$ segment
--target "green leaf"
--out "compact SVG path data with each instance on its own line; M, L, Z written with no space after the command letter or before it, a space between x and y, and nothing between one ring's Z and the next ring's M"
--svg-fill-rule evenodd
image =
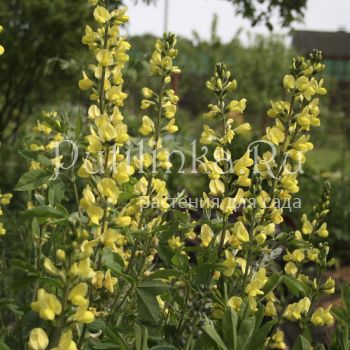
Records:
M110 328L106 326L105 331L106 335L114 342L120 346L120 349L117 350L130 350L127 343L121 334L115 332ZM116 348L114 343L114 349Z
M50 166L51 164L51 163L50 159L45 156L42 151L36 151L28 150L24 149L26 150L20 150L19 153L22 157L26 159L31 161L33 160L45 166Z
M66 186L64 182L61 180L56 180L54 181L50 181L49 185L48 194L49 205L53 206L59 203L63 200L65 193Z
M207 319L207 323L202 327L203 330L211 339L221 350L229 350L226 346L219 334L217 332L212 322L208 320Z
M29 263L26 261L19 259L12 259L11 261L11 265L17 269L24 271L29 272L33 274L37 274L37 271L34 266L33 266Z
M251 341L248 348L249 350L253 350L264 349L264 344L272 328L277 322L277 320L272 320L267 322L255 332L254 333Z
M242 321L238 331L238 336L237 349L241 350L245 350L248 348L246 348L250 341L251 341L255 326L255 317L248 317L250 318L246 318Z
M350 315L350 286L345 284L342 287L341 292L341 296L342 300L344 303L345 304L348 315Z
M294 345L292 350L312 350L312 346L311 345L307 339L301 335L300 335L298 339Z
M160 295L167 291L170 287L169 285L161 281L155 280L143 280L145 281L141 281L138 286L138 289L142 289L148 292L153 294L155 296Z
M169 277L179 277L183 276L183 272L177 270L171 269L162 269L164 270L159 270L153 273L152 273L146 277L146 280L159 279L159 278L163 279L167 279Z
M61 209L63 208L58 209L48 206L39 206L34 208L26 210L25 214L31 217L44 218L55 218L59 219L66 218L68 217L66 212Z
M179 349L172 345L157 345L153 347L149 350L177 350Z
M160 310L158 302L155 295L147 289L141 288L137 288L136 293L137 291L137 306L140 318L154 325L158 324L160 317Z
M188 272L189 270L189 264L188 257L181 254L175 254L171 259L171 263L176 267L185 272Z
M228 308L225 312L223 320L223 325L224 339L230 350L237 350L237 333L238 317L236 313L232 308Z
M4 342L0 341L0 350L11 350Z
M34 169L36 170L31 170L25 173L20 179L15 187L16 192L17 191L30 191L42 186L44 184L48 182L52 175L48 170L40 169Z
M294 296L299 297L300 294L304 295L306 294L304 284L293 277L292 276L284 275L283 278L283 282L288 289Z
M275 289L282 281L282 274L277 272L275 273L274 273L269 277L268 281L265 286L263 290L265 295L269 293Z

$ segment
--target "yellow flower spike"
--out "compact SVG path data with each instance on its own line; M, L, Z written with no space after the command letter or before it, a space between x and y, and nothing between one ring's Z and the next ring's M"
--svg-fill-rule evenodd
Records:
M121 192L118 187L116 183L113 179L109 178L104 178L97 183L97 188L100 193L107 198L107 201L112 204L116 204L118 200L119 196Z
M47 335L45 331L41 328L33 328L35 329L31 330L29 338L28 345L29 350L46 350L49 344L49 340Z
M228 300L226 304L227 306L232 308L233 309L237 312L240 310L241 305L243 301L241 297L235 296L233 296Z
M117 243L119 246L123 244L124 238L124 237L121 233L114 229L109 229L103 233L100 238L101 242L104 246L109 248L113 251L116 249L115 244Z
M5 53L5 49L1 44L0 46L0 56L1 56Z
M105 8L101 6L97 6L94 11L93 14L96 21L97 22L100 24L104 24L108 21L109 21L111 16L110 15L109 11Z
M114 286L117 284L118 280L117 278L113 277L112 277L110 269L108 269L105 275L104 283L104 287L111 293L115 292L114 291Z
M245 243L249 242L249 234L246 228L241 221L237 221L234 226L233 231L232 229L232 234L238 238L240 242Z
M202 224L200 235L201 242L201 246L206 247L208 247L214 236L214 234L211 228L208 224L204 224L203 226Z
M38 290L37 301L32 302L31 307L33 311L39 313L40 318L51 321L54 320L56 316L60 315L62 311L62 306L60 302L56 296L52 294L46 292L44 289L41 288Z
M108 50L106 49L102 49L97 53L96 58L99 63L102 67L107 67L113 65L114 61L112 53Z
M86 295L88 290L88 286L87 284L82 282L82 283L77 284L70 292L68 298L69 301L76 306L85 305L88 300L86 299Z
M79 88L84 91L91 89L93 86L94 85L92 79L91 81L85 72L84 70L83 73L83 79L79 81Z
M155 126L153 120L147 116L143 116L142 123L142 125L139 129L139 131L142 135L147 136L153 132L154 132L155 128Z
M293 262L289 262L285 265L284 270L285 272L290 275L295 276L296 276L297 272L298 272L298 268L297 267Z
M73 338L71 330L65 330L62 334L60 338L58 346L52 349L53 350L77 350L77 346L75 342L74 343Z
M322 308L324 307L319 307L313 314L311 318L311 322L316 326L328 326L333 325L334 321L334 319L331 313L330 312L331 306L330 306L326 309Z
M209 184L210 194L215 195L222 195L225 191L225 187L224 183L220 180L218 179L214 179L216 180L211 180Z

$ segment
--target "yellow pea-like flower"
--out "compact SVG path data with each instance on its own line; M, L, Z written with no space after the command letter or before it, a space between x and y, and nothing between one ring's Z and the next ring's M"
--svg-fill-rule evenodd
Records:
M311 322L316 326L318 326L333 325L334 321L334 319L330 311L331 306L330 306L326 309L322 308L324 307L319 307L313 314L311 318Z
M240 310L241 305L243 301L241 297L235 296L233 296L228 300L226 304L227 306L232 308L233 309L237 312Z
M153 120L147 116L143 116L142 123L142 125L139 129L139 131L142 135L147 136L153 132L154 132L155 128L155 126Z
M115 181L111 178L104 178L98 182L97 187L98 191L104 196L107 198L108 202L112 204L116 204L118 200L121 191L119 189Z
M29 350L46 350L49 344L49 340L47 335L45 331L41 328L34 328L30 333L30 335L28 343Z
M177 132L178 130L178 126L175 124L176 122L175 118L174 118L170 120L168 124L164 127L164 130L171 134L173 134Z
M247 286L245 290L246 294L251 297L255 297L258 295L262 295L265 293L261 290L265 285L267 283L268 279L266 276L266 270L265 268L261 268L255 275L248 285Z
M239 135L243 135L247 133L252 130L251 125L248 123L244 123L240 125L234 129L234 132Z
M204 125L204 129L201 135L200 142L201 144L208 145L212 144L215 141L216 137L215 131L211 129L208 125Z
M214 234L211 228L208 224L204 224L203 226L202 224L200 235L201 241L201 245L204 247L208 247L214 236Z
M181 238L178 236L174 236L168 240L168 244L171 249L173 250L177 250L183 247L183 242L181 242Z
M95 205L92 205L87 208L87 213L90 219L91 224L93 224L98 225L104 213L103 209Z
M298 271L298 269L294 262L289 262L285 265L284 270L285 272L290 275L295 276L296 276L296 275Z
M327 238L329 234L328 230L327 229L327 223L323 223L317 232L318 235L323 238Z
M85 72L84 70L83 73L83 79L79 81L79 88L84 91L91 89L93 86L94 85L92 79L91 81Z
M177 109L177 106L169 101L163 105L163 107L165 112L164 114L166 118L171 119L175 117Z
M101 6L97 6L95 9L93 14L96 21L97 22L101 24L103 24L110 20L110 15L109 11L105 8Z
M118 280L117 278L113 277L112 277L110 269L108 269L105 275L104 283L104 287L111 293L115 292L114 291L114 286L117 284Z
M33 302L31 305L32 310L38 313L39 313L40 318L44 319L45 320L54 320L56 316L60 315L62 311L62 306L60 302L56 296L52 294L46 292L44 289L41 288L38 290L37 301Z
M110 51L106 49L102 49L97 53L96 58L100 65L104 67L110 66L113 65L114 62L113 55Z
M69 318L69 320L81 323L88 324L92 323L95 319L94 313L88 310L89 306L89 305L88 301L83 304L79 305L76 312Z
M223 273L226 277L229 277L233 275L236 266L237 264L234 256L228 249L226 250L225 251L225 259L223 263L223 265L225 268L225 269Z
M70 292L68 297L69 301L70 301L76 306L84 305L87 301L86 296L88 290L88 286L87 284L82 282L82 283L77 284Z
M233 235L237 237L238 238L240 242L245 243L249 242L250 238L249 239L249 234L246 228L241 221L237 221L234 226L233 230L232 231Z
M295 88L296 82L295 77L292 75L285 75L283 79L283 85L285 89L287 89L291 90Z
M75 342L74 343L73 338L71 330L64 330L60 338L58 346L52 349L53 350L77 350L77 346Z
M209 184L210 193L213 195L222 195L225 191L225 186L223 182L219 179L214 179L216 180L211 180Z
M277 311L274 303L270 301L268 301L264 309L264 311L265 315L269 317L273 317L277 316Z
M234 100L229 103L228 107L227 107L229 111L239 113L243 113L246 107L246 103L247 101L246 99L242 99L238 101L236 100Z

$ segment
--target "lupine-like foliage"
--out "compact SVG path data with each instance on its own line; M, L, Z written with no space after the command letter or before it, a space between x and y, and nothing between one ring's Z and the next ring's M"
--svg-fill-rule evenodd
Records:
M121 26L128 21L126 10L113 1L89 0L95 22L94 27L86 26L83 42L90 49L94 61L83 74L78 86L91 95L86 121L78 118L74 126L68 117L45 112L34 129L37 135L22 155L31 161L30 169L19 181L15 190L30 192L26 215L31 219L34 247L35 281L31 306L33 321L26 346L31 350L122 349L287 349L284 331L289 323L296 323L301 335L294 339L294 349L309 349L318 342L311 337L311 328L334 324L330 307L318 306L320 296L334 293L336 283L323 275L329 263L328 254L326 216L328 212L330 189L326 183L320 202L311 214L301 216L300 229L286 230L281 202L290 201L299 190L298 171L313 147L310 138L312 128L320 125L319 97L327 92L317 76L324 68L321 54L316 51L292 61L289 73L282 79L288 100L273 101L267 115L273 119L273 125L266 128L262 141L273 148L262 152L254 147L239 155L233 154L232 147L252 127L247 123L237 124L235 115L244 113L247 101L233 99L238 84L224 63L218 63L207 87L213 95L200 141L208 150L199 168L208 178L208 191L202 195L200 208L176 206L186 195L182 192L173 199L166 182L172 165L167 139L178 131L175 118L179 99L171 85L173 76L181 72L174 62L178 54L176 36L170 33L157 40L149 64L149 76L159 84L159 91L144 87L141 108L147 114L142 117L138 136L129 136L123 106L127 96L123 90L123 70L128 59L129 43L120 34ZM143 153L134 152L131 145L142 140ZM75 164L67 168L67 154L72 153ZM0 196L0 204L8 204L11 195Z

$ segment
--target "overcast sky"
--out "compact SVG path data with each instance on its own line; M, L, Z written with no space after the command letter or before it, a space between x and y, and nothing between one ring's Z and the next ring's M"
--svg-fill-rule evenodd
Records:
M239 28L255 33L268 33L267 29L262 25L252 28L248 20L244 20L239 16L235 16L234 8L228 1L220 0L169 0L169 30L179 35L192 38L192 31L196 30L202 38L208 38L210 34L210 26L214 12L219 16L218 33L222 40L226 42L232 38ZM303 23L294 25L298 29L326 30L336 31L342 28L350 32L350 0L308 0L308 6ZM158 5L153 5L147 6L143 4L134 5L132 0L124 0L129 8L129 14L131 18L128 30L131 35L149 33L159 36L164 32L164 14L165 0L158 0ZM278 26L278 17L272 19L272 22L275 26L275 31L279 33L287 33Z

